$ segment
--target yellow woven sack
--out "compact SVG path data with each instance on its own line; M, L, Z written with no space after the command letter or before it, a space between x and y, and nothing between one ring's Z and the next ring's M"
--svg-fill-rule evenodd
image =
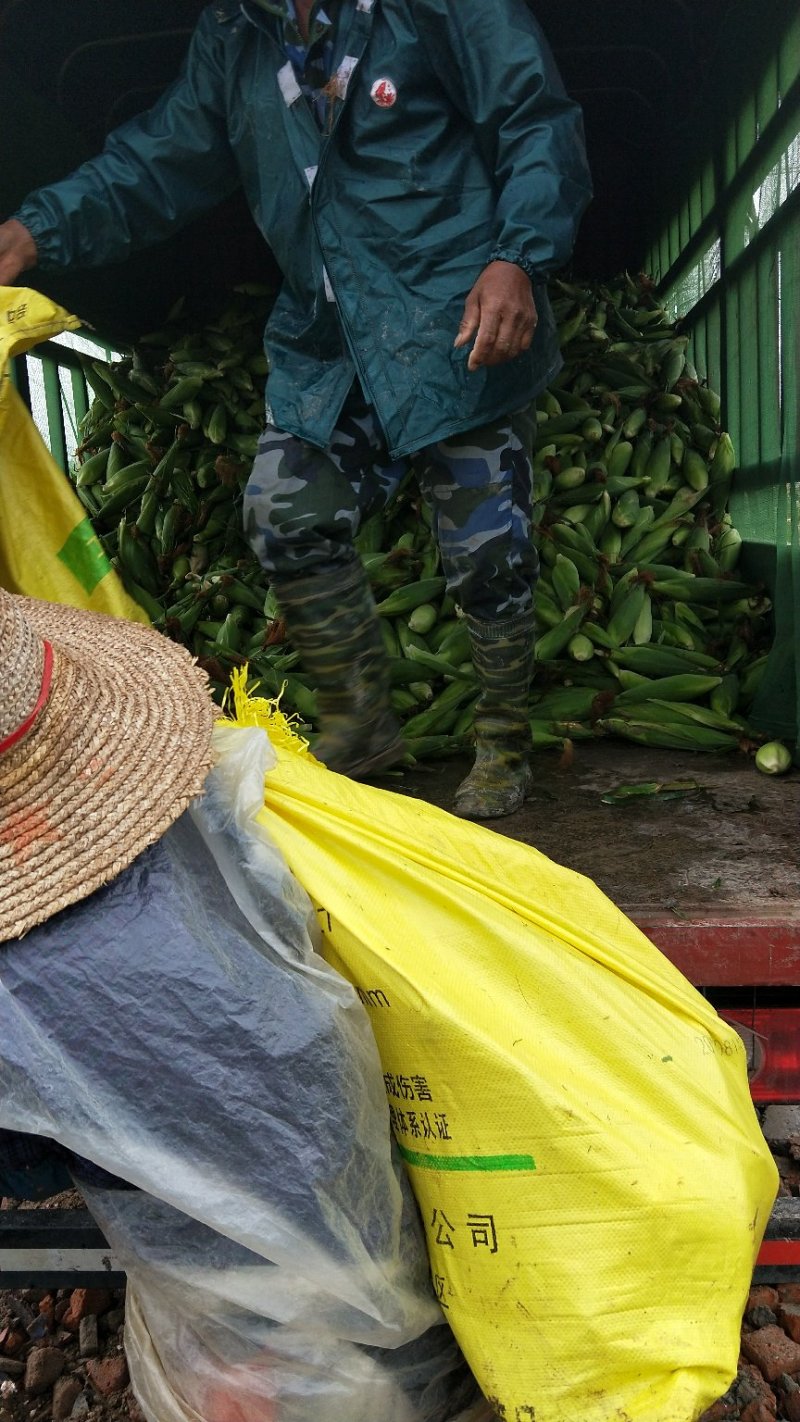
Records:
M426 1225L434 1288L477 1379L503 1422L690 1422L727 1388L736 1373L741 1313L778 1179L750 1101L743 1045L703 998L593 883L527 847L412 798L352 782L319 766L265 702L247 701L240 680L235 700L238 723L266 725L279 759L267 777L261 822L318 908L329 961L353 983L370 1016L381 1055L392 1124Z
M0 585L11 591L145 622L148 617L126 592L109 561L74 491L47 449L27 409L10 379L10 360L64 330L78 328L79 321L43 295L30 289L0 287Z

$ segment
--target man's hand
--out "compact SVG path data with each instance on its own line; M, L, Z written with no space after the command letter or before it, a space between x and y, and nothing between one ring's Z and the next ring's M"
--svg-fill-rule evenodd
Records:
M468 370L475 370L482 366L496 366L511 360L530 347L538 320L530 279L516 263L499 260L490 263L484 270L466 299L464 313L454 345L457 349L468 343L477 332L477 338L468 360Z
M21 272L35 266L37 261L37 252L35 242L27 228L14 218L0 224L0 286L13 284Z

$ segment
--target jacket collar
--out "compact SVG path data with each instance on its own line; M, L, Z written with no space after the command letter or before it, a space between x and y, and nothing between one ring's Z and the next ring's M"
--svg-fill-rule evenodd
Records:
M275 16L284 21L293 21L295 17L295 8L293 0L249 0L249 4L254 8ZM310 42L313 42L318 12L323 11L326 16L332 18L334 11L339 8L340 0L315 0L310 16L309 32Z

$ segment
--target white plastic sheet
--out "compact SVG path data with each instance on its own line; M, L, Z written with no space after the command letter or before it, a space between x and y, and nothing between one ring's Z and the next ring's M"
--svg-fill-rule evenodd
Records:
M253 825L271 749L262 731L225 728L216 732L219 761L201 801L114 882L0 951L0 1126L46 1136L137 1189L122 1189L78 1176L89 1203L130 1276L127 1342L133 1383L149 1422L440 1422L477 1422L488 1415L433 1297L416 1206L391 1144L380 1065L366 1014L351 987L315 954L318 932L312 906L278 852Z

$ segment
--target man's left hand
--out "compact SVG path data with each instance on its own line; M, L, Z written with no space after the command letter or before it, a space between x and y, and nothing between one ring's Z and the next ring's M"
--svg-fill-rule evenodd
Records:
M499 260L490 263L484 270L466 299L464 313L454 345L460 349L476 336L475 343L468 360L468 370L475 370L482 366L497 366L513 359L530 347L538 320L530 279L521 267L512 262Z

